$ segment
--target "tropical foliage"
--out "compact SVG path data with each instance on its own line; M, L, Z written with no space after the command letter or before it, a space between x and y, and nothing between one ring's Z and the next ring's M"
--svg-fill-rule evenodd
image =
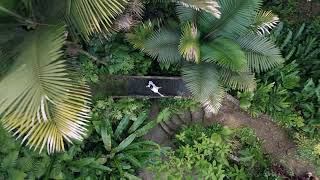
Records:
M49 153L64 151L64 143L82 139L86 132L86 126L89 116L90 106L90 90L86 85L78 82L76 74L72 67L68 66L68 63L63 56L63 49L69 31L74 38L78 35L88 42L90 36L94 33L106 32L111 31L111 26L115 16L123 12L126 1L103 0L95 1L76 1L72 0L66 1L40 1L30 0L24 1L10 0L8 1L1 1L0 6L1 17L0 56L0 73L1 77L0 86L0 110L3 126L28 145L41 151L46 148ZM64 28L68 25L68 31Z
M199 125L192 125L184 128L176 135L175 142L178 149L169 151L167 160L158 160L155 166L151 167L156 173L160 177L167 179L180 179L197 177L200 179L261 179L276 178L276 176L266 170L269 160L261 153L261 143L255 136L252 130L247 128L233 130L214 123L212 126L205 128Z
M237 93L240 100L240 106L244 109L248 110L253 116L258 116L262 113L267 113L277 122L286 128L290 129L292 137L296 141L300 148L299 153L302 157L312 160L319 165L319 157L316 148L319 143L319 122L320 116L319 112L320 104L320 85L316 80L318 77L318 58L320 54L319 47L315 40L320 37L310 35L310 28L304 24L297 28L295 32L287 28L281 23L278 28L273 32L271 38L276 39L285 56L286 62L284 66L277 68L261 76L256 92L252 93Z
M155 25L148 21L134 29L133 32L127 34L128 41L135 47L161 63L172 64L181 62L181 60L186 60L185 64L182 70L183 77L189 89L193 94L195 98L205 106L207 110L217 112L223 99L226 87L248 91L255 90L255 82L253 72L264 72L282 63L283 61L280 51L267 37L260 35L274 26L278 19L269 12L259 12L262 2L259 0L220 0L209 4L201 3L185 5L188 2L177 3L176 9L179 22L166 24L162 26ZM213 7L215 3L215 14L207 11Z
M49 156L45 153L38 154L22 147L15 142L1 127L0 132L0 141L1 139L0 152L1 163L0 170L0 178L16 180L25 179L83 179L83 177L94 179L119 179L123 178L130 179L139 179L136 176L138 168L144 167L151 163L153 158L159 157L162 152L159 145L151 141L144 140L140 137L160 121L165 120L162 112L156 119L149 121L145 112L148 108L148 103L141 101L135 101L131 99L126 99L115 102L111 99L104 101L97 101L94 107L92 123L89 123L89 138L82 142L77 142L73 145L64 153L56 154Z
M226 91L239 98L241 107L255 117L266 113L288 133L297 146L297 155L314 163L315 167L320 167L320 123L319 48L319 2L299 0L263 0L244 0L50 0L0 0L0 179L140 179L140 170L148 167L163 178L172 179L233 179L300 179L286 170L286 165L267 156L262 149L262 143L249 128L232 129L216 124L209 127L194 125L182 128L172 141L172 149L162 147L142 136L153 132L158 123L166 120L175 113L180 120L198 115L207 118L208 113L198 112L200 103L210 111L217 112ZM109 88L118 89L121 82L108 77L121 75L182 76L195 99L178 98L154 100L120 99L110 98ZM159 117L152 116L159 110Z

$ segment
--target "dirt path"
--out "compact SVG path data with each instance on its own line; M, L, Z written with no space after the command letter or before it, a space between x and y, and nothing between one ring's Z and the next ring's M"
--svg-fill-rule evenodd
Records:
M230 127L249 127L253 129L259 139L263 141L263 146L265 153L269 154L275 160L291 170L297 175L304 174L309 171L314 172L315 168L311 163L297 158L296 155L297 147L288 136L286 132L273 122L266 116L258 118L253 118L238 106L238 101L231 96L227 96L224 101L220 112L216 115L206 113L200 108L192 112L188 110L178 115L174 115L170 120L157 126L146 135L145 138L153 140L165 146L170 146L170 139L175 133L181 125L196 122L201 122L206 125L211 125L214 121ZM150 112L150 116L154 117L159 111L157 106L155 104Z

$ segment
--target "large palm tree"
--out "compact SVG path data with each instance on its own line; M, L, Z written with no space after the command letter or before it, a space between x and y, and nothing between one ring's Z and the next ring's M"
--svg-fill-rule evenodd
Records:
M46 148L49 153L63 151L65 147L65 142L71 142L75 140L82 140L86 132L86 126L90 111L90 91L88 86L79 82L76 78L77 74L69 65L63 55L63 47L69 33L74 38L80 37L86 42L93 33L107 32L111 30L112 23L116 16L123 12L127 3L127 0L1 0L0 5L0 116L2 125L31 148L42 150Z
M177 14L181 28L166 26L158 28L149 21L135 28L132 32L127 34L128 41L135 47L141 50L152 57L163 63L177 63L184 59L183 78L194 97L203 104L206 109L213 112L217 112L220 107L226 88L238 89L248 91L255 89L255 83L254 72L261 72L266 71L282 63L283 61L280 51L265 35L278 22L278 18L270 12L259 11L263 0L187 0L183 1L175 1Z

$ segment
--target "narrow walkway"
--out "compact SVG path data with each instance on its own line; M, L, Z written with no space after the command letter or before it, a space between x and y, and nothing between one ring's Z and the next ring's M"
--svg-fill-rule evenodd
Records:
M94 94L104 93L102 94L106 96L111 96L117 98L127 97L146 98L161 98L184 97L190 97L191 93L187 89L181 77L172 77L150 76L107 76L105 77L101 77L103 83L96 84L92 85ZM162 97L158 94L152 92L150 88L146 87L151 80L157 87L161 87L158 91L165 96Z

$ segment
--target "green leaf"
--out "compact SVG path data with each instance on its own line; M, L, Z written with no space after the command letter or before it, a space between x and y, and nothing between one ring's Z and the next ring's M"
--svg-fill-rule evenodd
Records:
M106 127L103 127L101 130L101 135L104 145L104 146L106 149L106 150L110 151L112 147L111 139L111 135L108 131Z
M148 131L157 125L157 122L155 121L151 121L144 126L136 131L135 131L134 135L135 133L136 137L140 137L148 133Z
M280 22L278 17L270 11L264 11L260 10L257 14L252 25L253 27L253 31L258 33L259 35L270 34L270 31Z
M120 143L117 147L112 150L112 152L117 153L121 151L122 151L134 141L136 137L136 134L132 134L129 136Z
M190 61L194 61L197 63L199 63L200 59L200 55L199 40L200 35L197 28L194 24L191 24L187 23L186 25L182 27L182 34L180 39L179 50L182 55L186 60Z
M137 168L141 168L142 166L141 162L139 162L139 160L130 154L124 153L125 160L126 158L131 164Z
M127 180L142 180L142 179L134 175L127 172L123 174L125 175L124 176L127 178L129 179Z
M147 21L147 22L141 24L136 27L130 32L126 34L126 37L128 41L132 44L134 48L144 51L145 44L150 37L151 37L154 32L154 25L151 21Z
M126 130L130 122L130 121L129 117L125 116L120 122L117 127L114 134L114 138L119 139L122 134L124 131L125 130Z
M27 174L22 171L13 169L8 171L9 175L9 176L11 180L24 180L27 176Z
M153 58L158 60L159 62L173 64L171 63L176 63L180 61L181 60L181 56L179 53L179 48L178 50L180 34L176 32L176 31L164 29L162 29L154 33L145 43L144 46L143 51Z
M247 68L247 62L245 54L241 49L241 47L235 42L229 39L223 38L218 38L208 44L202 45L201 48L202 60L208 62L214 62L223 67L235 71L245 71Z
M112 170L112 169L106 166L102 165L97 162L94 162L90 164L90 167L93 168L107 172L111 172Z
M158 123L163 122L169 120L172 114L172 110L171 112L170 108L166 107L168 108L163 108L165 109L161 110L156 119L157 124Z
M62 49L65 39L64 35L65 29L59 25L52 27L44 27L28 33L24 40L16 49L17 55L11 68L6 75L0 82L0 110L2 117L2 123L6 130L13 131L17 138L23 138L22 142L26 141L30 148L38 149L42 151L45 146L49 153L64 151L64 142L70 142L73 140L82 140L86 132L87 119L89 118L90 109L89 105L91 101L89 87L76 81L76 73L66 66L65 60L61 60L63 54Z
M95 162L95 158L82 158L82 159L71 162L72 165L77 167L79 168L90 165L91 164L94 162Z
M209 63L202 63L198 65L189 64L183 67L183 78L186 83L187 88L191 91L195 99L201 103L202 103L206 110L213 112L217 112L221 106L222 100L224 96L224 89L220 83L219 79L220 79L216 65Z
M73 28L72 32L80 33L84 40L88 41L90 36L96 33L101 33L104 31L110 32L111 30L110 28L113 22L117 15L121 14L124 10L127 3L127 0L71 0L68 9L69 14L66 18L67 22L72 26L69 27Z
M221 8L220 7L221 15L220 19L215 18L209 13L203 15L207 17L200 23L205 31L206 37L212 39L221 35L229 37L233 37L234 35L247 33L248 29L252 23L258 10L262 4L262 0L219 0L217 1Z
M129 128L128 132L131 133L132 133L138 129L143 123L147 118L148 116L146 112L145 112L141 114L140 114L136 121L134 121L134 122L130 128Z
M245 52L248 63L249 69L254 72L263 72L275 67L283 63L285 61L284 60L279 49L275 46L273 42L272 42L266 37L256 35L252 34L247 34L247 35L237 38L236 40L240 45L243 51Z
M11 152L5 157L1 160L1 167L4 167L2 168L7 169L14 168L16 164L18 158L19 152L20 151L14 151L12 152Z
M19 1L17 0L2 0L0 3L0 17L4 17L10 15L5 11L9 10L13 10L16 6L17 8L17 4Z
M225 69L220 74L220 79L222 83L226 85L226 86L236 90L252 91L256 89L256 83L254 74L245 72L235 72Z

